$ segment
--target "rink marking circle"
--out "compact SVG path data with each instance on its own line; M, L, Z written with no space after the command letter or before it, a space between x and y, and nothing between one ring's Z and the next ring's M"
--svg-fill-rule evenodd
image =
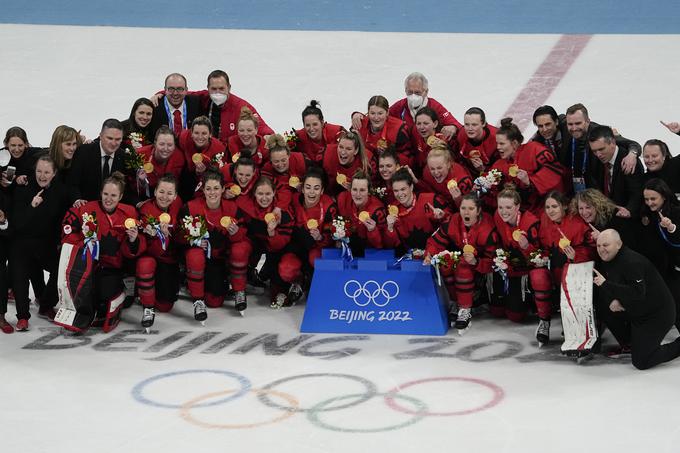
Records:
M320 419L319 414L329 411L323 407L336 401L351 398L361 397L363 394L350 394L335 397L322 401L318 403L307 411L307 416L308 420L318 427L329 430L338 432L355 433L375 433L396 430L412 425L420 421L426 416L428 408L424 402L414 397L399 394L393 395L393 398L399 398L408 401L416 406L417 412L409 412L412 417L404 422L377 428L344 428L328 424ZM375 396L380 396L387 397L388 393L376 393Z
M274 381L262 387L263 390L269 390L278 385L294 380L318 377L337 377L352 380L363 384L366 388L366 392L362 394L354 394L358 400L322 410L324 411L331 411L349 408L360 404L372 398L378 393L376 385L367 379L353 375L338 373L312 373L310 374L296 375L283 378ZM285 410L293 410L297 412L307 412L312 410L312 408L293 408L280 405L270 400L266 395L261 394L257 396L262 403L270 407Z
M421 415L428 416L441 416L439 417L466 415L482 411L497 405L504 397L504 392L502 388L491 382L476 378L462 377L452 377L440 377L428 378L407 382L388 391L385 395L386 404L391 408L397 411L413 415L417 415L414 412L396 403L395 398L403 390L409 387L430 382L455 381L459 381L473 383L488 388L492 393L492 398L483 405L463 410L447 412L426 412Z
M212 429L245 429L254 428L279 422L291 417L296 413L295 409L299 406L299 402L296 398L289 394L273 390L255 389L252 388L247 391L261 395L265 393L281 397L287 401L291 406L291 410L285 410L282 415L276 417L266 421L254 423L242 424L220 424L204 422L193 417L190 410L200 406L199 402L215 397L231 394L238 391L232 389L223 391L208 393L197 397L183 404L180 410L180 416L189 423L202 427Z
M174 371L153 376L142 381L135 385L131 392L133 397L140 403L156 407L175 409L181 409L184 404L161 403L148 398L143 394L144 390L148 385L160 380L181 375L207 373L227 376L236 380L242 387L232 395L212 402L199 404L194 406L195 408L216 406L239 398L249 392L252 386L250 380L244 376L237 373L224 370L200 369L194 369L192 370Z

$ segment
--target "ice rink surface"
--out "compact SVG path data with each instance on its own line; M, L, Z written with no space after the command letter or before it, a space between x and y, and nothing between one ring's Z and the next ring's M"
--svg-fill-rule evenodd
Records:
M95 331L84 337L66 337L57 329L34 315L29 332L0 336L2 414L0 436L3 451L81 453L222 451L275 452L434 452L448 450L484 452L676 452L680 439L678 410L680 361L645 372L636 371L628 361L614 361L600 356L581 367L559 354L560 319L553 319L552 344L539 350L534 340L534 319L522 326L478 315L465 337L452 332L444 337L309 335L298 332L304 306L280 311L269 310L268 297L250 295L245 318L236 315L229 300L224 308L210 311L206 328L192 320L190 303L181 300L171 314L158 314L151 335L141 332L139 305L126 311L117 330L107 335ZM186 74L191 89L203 89L207 73L219 67L230 74L233 92L251 102L274 129L281 132L301 125L300 112L311 98L320 100L327 121L348 125L350 112L364 109L369 96L383 93L391 102L403 97L403 79L410 71L421 71L430 78L430 94L461 119L471 105L485 108L489 122L496 125L506 111L523 112L526 120L534 110L517 98L525 87L561 112L576 101L586 104L594 121L615 126L627 137L640 141L661 137L677 155L680 139L661 127L659 120L680 120L679 35L593 35L580 53L555 57L554 48L561 35L451 34L177 29L0 25L1 98L0 130L23 125L33 146L46 146L54 126L67 123L93 138L106 117L126 118L134 100L162 88L164 75L176 71ZM537 71L545 61L554 61L555 70ZM8 318L14 323L14 306L10 304ZM678 336L674 328L667 339Z

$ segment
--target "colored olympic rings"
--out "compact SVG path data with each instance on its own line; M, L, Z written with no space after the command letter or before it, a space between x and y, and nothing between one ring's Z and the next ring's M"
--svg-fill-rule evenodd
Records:
M353 433L375 433L400 429L418 422L427 417L442 417L466 415L488 409L498 404L505 397L502 388L490 382L476 378L447 376L427 378L411 381L397 386L386 392L379 392L376 384L365 378L356 375L336 373L314 373L290 376L276 380L257 389L253 388L249 379L239 374L224 370L197 369L164 373L145 379L132 388L132 396L140 403L156 407L180 409L180 415L184 420L200 427L212 429L242 429L253 428L282 421L298 413L305 413L308 420L317 427L338 432ZM235 380L240 384L240 388L211 392L193 398L182 404L163 403L144 396L144 391L149 385L161 380L189 374L212 374L226 376ZM482 403L473 407L443 412L433 412L422 399L403 394L406 389L431 382L460 383L480 386L483 390L482 397L468 389L459 393L482 398ZM282 414L261 422L249 423L211 423L200 419L193 413L196 409L216 406L242 397L253 392L261 403L268 407L282 412ZM322 414L354 407L367 402L379 396L386 406L396 412L410 416L406 421L398 421L379 427L342 427L333 425L321 419ZM301 406L297 398L289 393L273 389L290 382L306 379L328 379L335 379L339 378L361 384L364 388L363 393L353 393L331 396L306 408ZM282 404L273 401L273 396L286 402ZM328 387L331 391L337 388L335 384ZM321 386L309 387L324 391ZM450 392L456 394L456 389L451 387Z
M236 390L227 390L225 391L210 393L195 398L182 405L180 414L182 418L191 423L205 428L214 429L240 429L253 428L282 421L296 414L294 410L284 411L283 414L270 420L258 423L242 424L217 424L209 423L198 420L191 415L190 410L195 407L199 407L198 403L207 399L233 393ZM288 394L271 390L257 389L251 389L250 391L261 395L266 393L278 396L284 399L290 404L291 408L297 408L300 404L294 397Z

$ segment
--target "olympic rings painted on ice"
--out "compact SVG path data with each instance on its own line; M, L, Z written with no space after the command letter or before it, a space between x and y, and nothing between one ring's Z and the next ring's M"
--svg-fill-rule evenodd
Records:
M317 427L339 432L356 433L374 433L395 430L414 424L426 417L436 416L441 417L466 415L482 411L495 406L503 399L504 395L502 388L490 382L476 378L447 376L427 378L411 381L395 387L385 393L379 392L375 383L363 377L349 374L333 373L314 373L289 376L276 380L257 389L253 388L249 379L237 373L224 370L197 369L164 373L145 379L133 387L132 395L139 403L163 408L180 409L180 416L186 421L201 427L213 429L242 429L253 428L282 421L298 413L306 413L307 419ZM229 377L238 381L240 388L207 393L193 398L182 404L164 403L152 400L144 396L144 390L148 385L160 380L182 375L196 374L197 373L210 373ZM479 406L447 412L432 412L425 402L418 398L401 393L408 388L432 382L459 382L476 384L491 391L490 399ZM213 406L232 401L251 392L255 393L261 403L269 407L284 412L279 416L262 422L242 424L224 424L210 423L199 419L191 413L196 409ZM321 415L328 412L352 408L372 399L377 396L381 397L385 405L394 411L411 416L405 421L385 426L366 428L338 427L321 420ZM340 378L359 383L365 387L365 392L333 396L307 408L301 407L297 398L291 394L273 389L291 381L315 378ZM285 400L285 405L274 402L270 396L275 396ZM407 407L396 402L398 400L405 402ZM214 401L206 402L215 398L220 398Z
M191 409L195 407L199 407L198 403L207 399L224 395L236 392L236 390L227 390L225 391L215 392L206 394L193 399L182 405L180 415L182 418L191 423L205 428L214 429L240 429L253 428L282 421L295 415L295 410L285 411L279 416L267 421L247 424L217 424L209 423L198 420L191 415ZM281 397L287 401L293 409L299 407L299 401L289 394L272 390L256 389L250 389L250 391L261 395L265 393Z
M440 377L436 378L429 378L408 382L392 389L385 394L385 400L387 405L393 409L407 414L416 415L418 414L428 416L451 416L466 415L481 411L497 405L504 398L504 392L502 388L490 382L475 378L459 377ZM416 413L397 404L394 399L403 389L417 385L430 382L440 382L442 381L459 381L468 382L480 385L489 389L492 393L491 399L483 405L465 410L446 412L436 412Z
M328 410L323 410L325 406L339 400L350 398L361 397L361 394L352 394L332 398L318 403L310 409L307 416L310 421L317 426L328 430L351 433L373 433L390 431L406 427L414 424L424 418L428 408L421 400L409 396L396 394L393 397L404 399L414 404L416 408L417 412L412 412L413 417L401 423L378 428L342 428L331 425L320 420L319 414ZM377 396L382 396L387 397L387 393L378 393Z
M331 411L343 409L355 406L364 402L370 399L377 394L377 389L376 385L367 379L354 375L330 373L313 373L308 374L292 376L280 379L273 382L262 387L263 390L269 390L276 386L293 380L320 377L338 377L356 381L362 384L366 387L366 392L358 397L357 401L352 402L326 409L324 411ZM262 394L258 395L261 402L270 407L288 411L293 410L297 412L309 412L311 409L298 408L294 409L290 407L281 406L273 402L267 397Z
M193 374L200 374L205 373L223 375L236 379L242 388L229 397L195 406L196 407L205 407L214 406L231 401L245 395L251 388L251 383L249 379L239 374L228 371L220 370L198 369L189 370L170 372L157 375L139 382L132 390L132 395L138 402L157 407L176 409L182 408L182 404L159 403L148 398L143 395L144 389L150 384L157 381L175 376Z
M345 283L343 289L345 294L348 298L352 299L357 306L363 307L372 303L378 307L384 307L393 299L399 295L400 289L397 283L391 280L386 281L381 284L374 280L368 280L362 285L358 280L350 280Z

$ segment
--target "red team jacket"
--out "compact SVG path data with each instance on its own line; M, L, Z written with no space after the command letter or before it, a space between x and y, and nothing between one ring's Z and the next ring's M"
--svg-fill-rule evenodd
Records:
M594 259L595 249L590 239L590 229L579 215L566 215L562 220L560 224L556 224L548 218L546 214L542 214L539 232L540 245L543 249L550 251L551 268L555 268L562 267L568 260L566 256L559 246L560 239L564 236L570 241L570 245L576 250L575 258L573 262L577 263L589 261Z
M350 221L352 233L351 236L357 236L366 242L368 247L373 248L383 248L383 243L382 238L386 224L385 220L386 216L386 211L382 202L373 196L369 196L367 204L361 209L357 208L351 196L351 192L345 191L338 195L337 202L338 210L339 214ZM362 211L366 211L377 224L375 229L369 232L364 223L359 220L359 215Z
M182 233L178 223L179 217L179 212L182 206L182 201L178 198L169 206L167 212L171 217L170 226L171 237L167 238L166 248L164 251L159 236L149 236L142 232L146 239L146 248L145 255L151 256L162 262L172 264L177 263L177 246L175 242L175 236ZM144 201L139 208L141 224L140 228L144 229L153 219L153 223L159 224L159 217L164 211L157 206L154 199Z
M439 118L439 125L442 126L452 125L457 127L459 131L464 127L445 107L433 98L428 98L427 106L433 109L437 114ZM415 124L414 120L409 111L407 99L404 98L390 105L389 112L390 116L400 119L406 123L409 130L412 130Z
M322 162L326 149L328 145L337 143L339 137L341 132L345 131L344 127L340 125L332 124L325 122L323 128L321 141L317 142L310 139L304 128L295 131L299 140L294 150L301 152L306 158L312 162Z
M245 215L246 222L249 236L256 247L271 252L279 252L290 242L294 222L291 213L286 209L281 210L280 224L276 227L274 236L269 236L265 216L273 212L274 208L278 205L276 198L272 204L267 208L263 208L258 205L252 196L238 197L237 204Z
M530 254L540 248L539 237L539 230L540 222L538 218L529 211L519 213L519 224L513 227L501 219L497 211L494 214L494 223L498 236L499 242L498 246L508 253L508 276L516 276L526 274L530 266L528 262ZM513 237L514 230L520 230L524 232L529 244L527 249L522 249Z
M412 153L410 135L407 124L396 118L389 116L382 130L375 133L371 131L368 118L366 115L362 121L362 125L359 133L367 150L371 152L377 160L382 151L390 146L394 146L399 157L401 165L407 165L411 163L412 159ZM327 151L326 155L331 151Z
M496 135L497 128L491 125L487 125L484 129L484 135L481 141L477 142L470 139L464 131L457 134L456 138L458 145L458 150L460 158L466 165L473 175L477 173L469 162L471 152L478 151L481 159L486 167L495 162L498 158Z
M361 160L356 156L351 164L348 166L341 165L338 158L337 149L337 144L332 144L327 147L323 162L323 168L328 178L328 182L326 190L330 195L335 195L340 193L346 189L337 182L337 175L341 174L345 176L348 183L351 183L353 176L362 166ZM375 173L375 162L372 153L366 150L367 158L371 175Z
M237 135L233 135L228 139L227 146L230 156L228 160L229 163L234 162L239 156L250 157L255 163L257 167L261 168L265 162L269 162L269 151L265 146L265 140L259 134L257 137L258 146L254 154L250 156L244 153L244 146L239 136Z
M445 201L452 212L457 210L455 204L447 186L449 180L455 180L463 195L467 194L472 190L473 182L467 169L466 170L462 165L451 162L451 167L447 176L441 183L436 182L428 167L424 168L422 177L418 183L419 192L431 192L441 196Z
M254 116L258 118L258 134L263 136L274 134L274 132L259 115L256 109L248 102L230 92L226 102L220 107L220 128L218 140L226 146L228 138L236 134L236 130L242 107L248 107L252 112ZM208 117L211 104L210 96L207 90L195 92L189 92L189 94L199 95L201 98L202 105Z
M153 157L153 145L148 145L137 149L138 153L144 156L145 160L153 165L153 171L146 174L151 196L153 196L153 191L158 183L158 179L165 174L170 173L179 181L180 175L184 167L185 163L184 157L182 151L178 149L174 151L166 162L161 163ZM129 181L129 183L133 184L132 187L137 187L136 180ZM139 193L142 188L138 187L138 195L144 195Z
M200 150L196 147L191 137L191 130L183 130L180 134L178 141L178 145L183 154L186 165L188 170L193 173L195 172L195 165L192 159L193 155L200 152L203 157L203 161L206 166L214 165L216 168L221 167L218 162L227 163L230 161L226 157L226 146L214 138L211 138L207 147ZM221 154L221 158L217 157Z
M396 205L399 210L398 219L394 226L394 231L390 232L386 227L384 238L384 246L387 248L425 249L427 240L434 231L439 227L441 222L446 220L446 215L441 221L435 219L429 205L444 210L449 213L446 202L439 196L432 193L424 193L416 195L414 205L409 209L400 204Z
M309 208L304 207L303 195L301 194L293 197L292 204L295 228L301 236L306 244L311 248L332 247L334 244L331 233L332 222L337 216L337 206L330 196L323 194L316 206ZM315 241L309 234L308 222L312 219L316 220L318 224L318 228L323 237L322 241Z

